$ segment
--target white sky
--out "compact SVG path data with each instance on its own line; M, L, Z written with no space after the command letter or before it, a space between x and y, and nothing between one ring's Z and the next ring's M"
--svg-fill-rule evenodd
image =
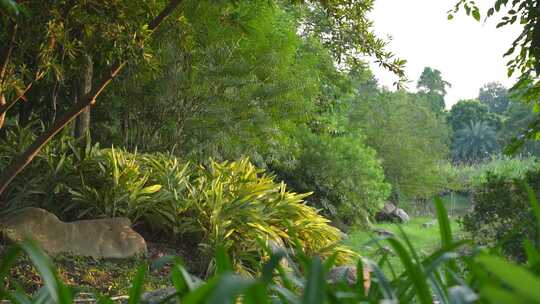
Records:
M507 58L503 58L503 55L520 32L518 26L495 29L497 18L490 19L485 23L476 21L461 11L451 20L447 20L447 12L458 0L376 0L374 9L370 16L374 23L375 31L379 37L386 38L389 34L392 38L388 48L399 57L407 60L406 72L407 76L412 82L408 84L408 89L412 91L416 90L416 82L425 66L429 66L440 70L444 79L452 84L445 99L447 109L461 99L476 98L480 87L488 82L499 81L509 88L514 81L507 78L506 65ZM380 68L374 63L370 65L381 85L391 88L396 79L393 74ZM489 5L494 0L477 0L479 4Z

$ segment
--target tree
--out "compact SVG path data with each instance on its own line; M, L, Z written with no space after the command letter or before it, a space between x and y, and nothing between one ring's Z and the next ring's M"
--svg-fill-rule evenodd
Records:
M295 154L295 165L291 168L280 166L273 166L272 169L291 187L296 191L303 192L314 191L312 195L306 199L309 203L318 208L328 217L349 224L368 224L376 211L380 210L390 191L390 185L385 182L384 172L374 150L364 143L364 136L359 132L354 132L341 136L334 136L327 134L315 134L306 128L301 128L296 135L299 140L299 148Z
M319 76L323 74L321 60L328 60L329 66L324 66L336 73L331 56L315 39L305 40L299 38L291 18L278 6L270 7L264 2L215 3L199 1L185 7L184 23L176 29L162 32L155 39L155 43L160 46L153 54L159 61L159 67L137 66L114 85L106 96L110 103L97 105L94 110L100 115L95 120L97 132L96 137L102 144L120 146L143 152L149 152L169 150L185 159L189 159L197 163L205 161L210 157L219 160L232 159L248 155L252 161L263 168L267 162L279 161L291 155L284 147L289 128L307 122L315 109L314 101L322 88ZM243 14L242 25L249 30L240 28L226 17L234 13ZM188 46L181 44L185 40L192 41Z
M93 105L96 99L127 64L129 60L128 54L119 54L115 62L109 65L108 71L91 91L80 99L77 103L72 106L61 116L42 134L31 144L21 156L5 168L0 176L0 195L9 184L37 155L40 150L58 133L89 106ZM118 21L133 21L131 25L135 27L135 35L125 28L119 27L113 29L115 33L127 40L127 45L144 46L144 42L147 38L176 8L182 0L171 0L161 4L161 11L143 25L140 18L146 18L153 13L147 5L130 1L111 3L96 3L97 7L113 5L116 10L112 11L104 10L104 12L110 13L112 18L124 17ZM39 80L44 72L39 72L35 77L25 88L23 92L16 92L11 102L3 102L0 109L0 115L4 116L11 106L23 96L31 87L34 81ZM6 76L9 64L13 65L10 56L10 52L3 51L2 53L0 73L3 77L0 83L4 84L4 79L10 79L10 76ZM18 21L12 18L13 13L2 11L2 21L16 26ZM55 45L57 31L49 33L49 45ZM46 7L37 7L36 13L47 12L54 8ZM12 70L11 83L17 83L17 75L16 71ZM3 48L9 50L14 47L8 42ZM3 85L0 89L0 96L5 95L5 90ZM117 50L129 53L130 47ZM103 17L100 10L95 8L94 12ZM52 47L45 48L45 53L50 52ZM128 13L136 14L136 18ZM140 15L140 8L144 13ZM40 24L34 24L35 28ZM47 21L47 25L52 24ZM36 37L26 37L32 39ZM122 36L127 34L128 37Z
M419 78L417 85L419 92L426 95L432 106L433 110L437 112L441 112L445 110L445 105L444 98L446 94L446 88L451 86L451 84L443 79L440 71L429 67L425 67L422 73Z
M510 101L507 89L501 84L497 82L492 82L485 85L480 89L478 99L483 104L487 105L490 111L497 114L503 114L507 110Z
M528 127L535 119L535 115L530 105L524 104L518 101L510 101L508 108L503 114L505 118L503 122L500 130L498 133L499 141L502 147L511 144L513 140L525 132ZM540 142L536 141L529 141L524 143L519 153L526 155L531 154L536 156L540 156Z
M482 121L471 121L455 133L452 152L455 162L474 163L478 163L492 156L496 152L498 151L497 136L494 128L486 122Z
M151 35L164 19L173 13L183 0L157 1L135 1L119 0L115 1L74 1L67 3L75 8L84 7L78 20L105 26L93 28L95 33L103 32L115 34L111 36L103 36L102 44L91 41L81 40L80 49L115 45L113 55L103 58L104 70L108 71L92 90L60 116L55 121L22 155L4 170L0 176L0 195L14 177L27 166L37 154L56 134L77 117L89 106L94 104L96 99L127 64L150 57L143 50ZM393 55L385 50L385 44L373 34L372 27L366 15L372 7L371 3L355 2L341 0L332 2L320 1L311 4L318 7L327 14L329 20L333 22L331 28L339 33L348 33L347 43L341 44L343 52L356 55L367 54L374 55L383 65L399 74L403 73L402 68L404 61L393 59ZM5 101L6 90L3 85L6 71L12 71L14 67L25 67L24 59L29 57L20 57L23 61L15 65L11 56L14 45L22 46L10 42L20 21L17 17L19 4L9 1L13 9L6 9L2 4L1 19L3 26L0 35L3 43L0 58L0 73L2 86L0 90L0 117L4 117L6 113L31 88L33 81L38 81L43 77L43 73L37 73L35 78L19 92L14 93L10 102ZM55 25L45 18L44 23L38 23L32 18L27 18L34 24L33 28L49 33L47 42L54 47L57 37L65 37L62 23L51 32L46 26ZM56 8L40 2L31 2L31 4L40 3L43 7L31 12L38 14L42 13L46 15ZM45 54L49 54L53 47L41 48L42 44L37 47L33 44L28 48L32 51ZM242 28L242 15L232 14L229 20ZM53 14L56 19L61 22L66 11L61 9L59 14ZM35 38L29 32L23 31L20 37L30 37L30 41ZM11 73L10 80L17 79L17 73ZM175 18L175 22L181 22L183 18ZM102 18L112 23L101 23ZM3 4L7 0L1 0ZM65 5L62 1L59 5ZM19 54L27 50L21 50ZM40 58L34 56L28 58Z
M461 129L470 124L471 121L481 121L491 126L495 130L499 130L501 122L500 117L495 114L490 112L488 106L484 104L477 100L472 100L461 100L457 103L451 108L450 113L447 119L454 132L456 132Z
M500 18L497 28L513 25L517 23L522 27L522 31L512 43L508 50L503 56L506 57L511 57L507 62L508 75L511 76L515 73L519 73L519 80L511 89L517 99L536 107L540 106L540 81L538 77L540 74L540 14L538 14L538 5L537 1L524 0L517 0L513 1L505 0L495 0L485 13L486 19L496 16ZM514 140L512 144L507 147L507 152L511 153L516 151L524 144L526 140L538 138L540 133L540 117L537 115L536 119L529 124L524 133ZM464 9L467 15L471 15L476 21L481 21L482 13L474 0L459 0L451 11L448 12L448 19L452 19L454 14L458 12L460 9Z
M385 49L387 42L377 37L373 31L371 22L367 13L373 9L374 1L346 1L337 1L331 6L329 1L309 1L309 5L299 7L297 12L298 18L298 27L301 31L302 36L316 36L327 49L331 51L336 61L346 65L354 65L363 62L366 54L378 58L377 63L384 68L393 72L401 78L396 84L400 87L406 79L404 71L406 60L398 58L391 52Z
M448 157L448 129L445 122L431 107L425 96L402 91L394 92L382 91L375 94L364 94L360 92L352 98L349 116L351 128L359 128L366 136L366 143L377 151L377 155L381 159L387 181L392 185L393 195L408 198L426 198L444 189L443 177L439 172L438 167Z

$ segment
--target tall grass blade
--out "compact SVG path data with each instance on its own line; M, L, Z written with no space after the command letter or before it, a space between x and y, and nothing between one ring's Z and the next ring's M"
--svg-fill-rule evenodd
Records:
M11 266L12 267L21 251L21 248L18 246L11 246L7 251L2 257L0 264L0 299L4 298L7 292L5 288L8 281L8 277Z
M452 242L452 235L451 226L449 221L448 214L441 199L437 195L434 199L439 227L440 231L441 243L441 248L447 248L451 246Z
M382 294L384 300L391 302L397 301L397 299L393 288L390 282L386 277L384 273L379 266L375 263L369 260L365 259L364 262L370 267L374 274L377 280L377 284L371 288L370 295L374 293L374 287L378 288Z
M129 297L128 304L135 304L140 303L140 301L142 294L144 290L144 280L146 273L147 269L147 265L143 264L139 268L132 282L132 285L129 291Z
M303 294L303 304L323 304L325 300L325 275L323 265L320 259L317 257L311 261L310 266L308 270L307 278L306 287Z
M506 286L510 287L514 290L516 295L520 295L522 297L530 299L532 301L536 301L540 300L540 278L536 277L535 275L524 268L516 265L494 256L486 255L482 255L476 259L479 264L483 265L486 269Z
M447 211L441 199L438 196L434 198L435 204L439 229L441 240L441 247L444 251L444 249L448 249L452 247L453 239L451 227ZM454 260L450 260L447 264L450 271L454 272L458 272L458 266ZM446 275L447 286L451 286L456 283L452 276L448 272Z
M233 268L232 263L225 249L222 245L218 245L216 248L215 260L216 262L216 274L222 274L228 272L232 272Z
M359 295L363 296L366 295L365 285L364 270L364 264L361 258L357 263L356 270L357 283L356 281L356 289Z
M53 302L63 304L72 303L72 298L69 291L58 278L52 264L45 254L41 251L37 245L31 241L25 241L21 244L21 248L27 253L33 264L35 266L43 281L44 286L48 292Z
M528 184L524 183L525 188L527 192L530 204L536 219L537 234L536 245L537 248L540 249L540 206L535 192L534 191Z
M390 238L387 240L392 247L402 263L408 276L409 276L413 286L416 291L416 297L420 303L432 303L431 293L425 278L420 264L416 264L407 251L403 245L397 240L393 238Z
M220 277L219 283L217 284L215 289L211 293L207 303L212 304L231 303L235 303L235 299L241 294L254 285L254 281L252 280L245 279L237 275L231 273L227 273Z

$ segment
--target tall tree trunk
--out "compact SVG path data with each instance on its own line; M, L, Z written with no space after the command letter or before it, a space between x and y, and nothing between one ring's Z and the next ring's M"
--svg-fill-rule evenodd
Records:
M77 117L87 107L95 103L95 100L100 94L110 83L126 65L128 61L124 61L112 67L110 75L105 76L96 88L82 98L78 103L74 105L63 115L48 129L35 140L25 151L22 155L11 163L0 175L0 195L4 192L7 187L13 180L37 155L42 148L57 134L67 125ZM152 20L149 23L148 30L155 30L176 8L182 0L170 0L166 7Z
M79 117L77 117L75 128L75 138L79 139L83 142L90 139L90 131L91 111L91 107L87 106L82 112ZM82 96L89 94L92 88L93 70L93 63L92 59L90 55L86 54L84 57L83 71L83 75L81 83L81 87L79 91Z

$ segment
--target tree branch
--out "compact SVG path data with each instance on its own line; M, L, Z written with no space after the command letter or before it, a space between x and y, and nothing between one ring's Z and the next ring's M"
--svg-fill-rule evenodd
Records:
M127 64L128 62L125 60L120 63L112 67L110 75L105 76L95 88L88 94L82 97L80 101L74 105L65 113L47 130L36 139L26 150L23 154L9 165L0 175L0 195L4 192L7 187L20 172L24 170L37 155L42 148L69 123L79 115L87 107L94 104L96 99ZM174 10L178 6L182 0L171 0L165 8L160 13L157 17L150 21L149 26L150 31L156 29Z

